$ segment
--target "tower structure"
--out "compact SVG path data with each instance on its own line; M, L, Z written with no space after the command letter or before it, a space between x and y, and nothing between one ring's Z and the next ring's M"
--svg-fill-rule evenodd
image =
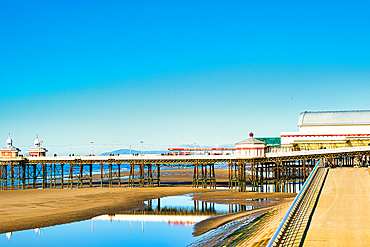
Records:
M34 142L34 146L26 151L29 152L29 156L32 157L42 157L46 156L47 149L42 147L41 146L42 141L39 140L38 137L37 135L36 138Z
M20 149L13 146L11 136L10 138L10 133L9 136L7 140L6 141L6 146L4 148L0 149L1 157L5 158L9 158L18 157L21 150Z

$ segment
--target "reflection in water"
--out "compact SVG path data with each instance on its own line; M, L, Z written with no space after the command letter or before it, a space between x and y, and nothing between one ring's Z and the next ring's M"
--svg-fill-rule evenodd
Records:
M206 219L211 216L254 209L254 207L250 206L235 204L221 204L210 202L205 202L197 200L193 200L190 195L184 195L182 196L174 196L154 199L144 202L147 206L145 210L128 211L117 214L99 216L94 218L94 220L120 221L159 222L168 222L169 225L194 225L199 222Z
M36 229L32 229L35 231L36 235L38 235L42 234L43 230L42 232L42 229L38 228L34 228ZM8 240L9 241L10 241L12 234L12 232L9 232L5 234Z
M126 221L133 222L131 221L144 222L166 222L170 225L193 225L199 222L208 218L210 216L202 216L182 215L184 216L178 215L127 215L118 214L114 215L104 215L93 218L93 220L120 221Z
M114 246L180 246L184 246L193 242L196 238L192 238L192 226L182 225L170 225L166 222L112 221L89 220L74 223L43 228L43 233L36 235L34 230L29 230L17 232L13 232L9 241L5 236L0 238L0 246L5 246L9 247L16 246L38 247L43 246L63 247L68 246Z
M298 193L301 189L303 187L304 181L302 180L293 180L291 181L284 182L278 183L265 183L261 184L258 186L247 186L246 190L248 191L259 192L267 192L274 193L278 192L291 193Z
M194 200L188 195L182 195L155 199L145 202L147 206L145 210L125 212L113 215L105 215L94 218L90 220L49 227L3 234L0 235L4 235L4 241L0 239L0 246L25 246L29 247L36 246L54 246L58 247L84 245L91 247L94 246L165 246L185 246L193 242L200 237L192 237L193 228L192 226L198 222L212 216L232 212L252 209L251 206L240 205L236 204L232 205L198 201Z
M242 211L255 209L253 206L242 205L235 203L226 204L222 204L215 202L209 202L198 200L193 200L190 195L184 195L178 196L167 197L150 200L145 202L147 206L146 210L127 212L125 214L129 213L146 215L150 214L167 215L202 215L211 216Z

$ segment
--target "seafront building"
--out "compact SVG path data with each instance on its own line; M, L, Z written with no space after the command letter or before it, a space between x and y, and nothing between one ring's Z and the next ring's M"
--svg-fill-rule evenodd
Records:
M299 132L281 132L281 148L290 148L295 151L304 150L339 148L362 146L366 146L370 144L370 110L349 110L345 111L306 111L301 113L298 120Z

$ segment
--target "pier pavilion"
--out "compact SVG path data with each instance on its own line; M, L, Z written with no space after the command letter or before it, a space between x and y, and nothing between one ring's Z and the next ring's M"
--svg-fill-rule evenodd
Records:
M370 145L370 110L349 110L345 111L306 111L301 113L298 120L299 132L281 132L281 144L282 148L291 148L294 150L304 150L341 148Z
M4 148L0 149L1 157L7 157L9 158L14 157L18 157L20 151L21 151L20 149L13 146L11 136L10 138L10 133L9 136L7 140L6 141L6 146Z
M260 157L264 157L265 155L265 151L267 144L264 142L257 139L253 138L254 134L251 132L249 135L250 138L247 139L236 143L236 155L244 157L249 157L253 158Z
M48 150L45 148L41 147L41 142L43 142L38 139L38 136L37 136L34 142L34 147L33 147L26 151L29 152L29 156L32 157L45 157Z

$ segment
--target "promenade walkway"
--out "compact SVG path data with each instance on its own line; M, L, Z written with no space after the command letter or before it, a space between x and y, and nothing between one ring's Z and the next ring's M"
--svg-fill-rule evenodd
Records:
M367 168L346 168L338 169L330 169L316 208L303 246L369 246L370 240L370 176Z

